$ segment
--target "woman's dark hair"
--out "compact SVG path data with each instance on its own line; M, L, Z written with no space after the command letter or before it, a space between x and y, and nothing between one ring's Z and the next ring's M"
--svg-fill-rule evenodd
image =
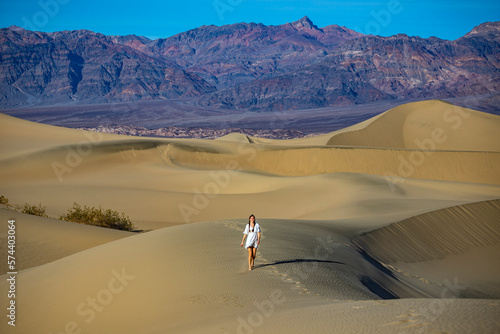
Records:
M253 232L254 230L256 221L255 223L254 221L254 228L252 229L251 230L250 223L250 219L252 216L255 220L255 217L252 213L249 217L248 228L249 232Z

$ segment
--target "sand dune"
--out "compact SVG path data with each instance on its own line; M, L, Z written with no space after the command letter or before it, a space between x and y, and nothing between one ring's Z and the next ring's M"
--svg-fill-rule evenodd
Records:
M396 290L398 282L363 259L348 243L348 239L337 233L332 225L328 228L309 222L279 221L262 220L264 238L254 272L246 271L244 252L238 245L245 222L241 221L226 221L193 224L166 228L101 245L45 265L21 272L18 276L19 293L16 299L26 317L20 318L16 329L22 332L59 332L69 327L83 332L100 333L118 332L123 333L164 332L187 333L244 333L254 331L300 333L312 325L317 332L360 332L397 333L411 328L431 331L456 329L491 332L496 325L500 302L489 300L459 300L449 293L446 299L398 299L383 301L372 289L383 296L391 293L378 286L379 282ZM457 316L476 321L466 322L465 327L457 327ZM0 289L5 289L7 283L2 279ZM3 332L7 327L3 322L0 326Z
M260 216L269 218L308 219L326 220L370 217L370 220L380 221L381 214L387 224L426 211L476 201L498 198L500 178L500 152L434 152L429 157L418 151L424 159L421 165L413 164L415 151L403 150L325 147L288 147L225 141L136 138L105 135L96 142L89 141L90 134L77 130L65 144L47 148L45 143L50 140L58 141L59 134L42 142L40 151L33 151L39 142L32 142L31 147L8 147L7 142L22 137L22 133L12 134L17 136L1 141L6 148L0 163L1 191L14 203L43 203L51 216L59 217L76 202L82 205L97 206L101 205L128 214L140 229L158 228L185 223L246 216L250 208ZM40 124L31 124L33 134ZM42 131L41 137L48 135Z
M333 134L327 144L332 145L340 145L429 150L484 151L500 152L500 135L498 131L500 124L500 117L457 106L449 103L436 100L432 100L401 105L364 122Z
M450 332L493 333L499 328L499 283L500 151L500 118L438 101L427 101L400 106L352 127L315 137L281 141L231 134L215 140L138 138L57 128L0 115L0 192L14 204L44 204L50 216L59 217L76 202L82 205L101 206L126 213L140 230L154 230L144 233L119 232L0 210L3 221L15 217L18 225L18 332L147 333L277 333L330 332L353 333ZM254 272L247 272L245 250L239 247L245 220L253 212L263 226L263 239ZM0 291L7 291L5 274L0 279ZM13 330L3 321L0 326L1 333ZM6 292L0 298L7 303Z
M244 143L253 143L253 141L249 136L239 133L230 133L230 134L217 138L214 140L222 141L226 141Z
M21 120L4 114L0 114L0 125L2 132L0 143L0 159L13 156L21 156L24 154L38 152L42 150L70 144L74 144L90 142L97 142L105 138L115 138L117 135L109 134L93 133L77 130L58 127Z
M499 186L454 182L442 183L430 180L404 179L363 174L341 173L288 177L280 177L236 169L232 170L183 168L166 164L161 160L159 151L153 148L138 151L136 160L124 161L119 152L105 151L101 153L97 149L70 172L63 174L61 183L51 166L52 161L64 161L60 154L55 158L49 154L27 159L15 164L3 164L0 174L2 178L2 190L13 203L21 204L25 202L46 205L48 214L57 217L63 214L76 202L82 205L97 206L101 205L128 214L139 229L158 228L185 223L245 216L251 210L260 216L271 218L306 219L326 220L369 217L377 222L380 216L395 215L388 223L430 210L464 203L496 198L500 197Z
M42 265L99 245L129 236L134 235L134 233L66 222L24 214L5 209L0 209L0 217L1 221L6 223L0 226L0 245L7 245L7 226L6 222L11 219L16 220L16 231L18 238L16 245L16 254L19 260L16 267L18 271ZM4 274L8 272L7 267L7 260L0 262L0 274Z
M500 273L500 200L495 200L452 207L416 216L403 221L362 235L354 239L355 244L392 269L397 271L401 277L412 285L424 282L428 287L422 288L426 293L435 297L439 297L443 285L436 284L447 278L457 277L464 288L457 296L477 298L500 298L500 287L498 280Z
M172 145L168 153L170 161L177 166L198 169L224 169L228 166L234 165L250 171L275 175L295 176L350 172L355 173L375 174L391 177L406 177L450 181L457 181L492 184L500 185L500 153L494 152L418 151L412 150L342 147L275 148L271 147L262 148L244 144L240 144L236 149L245 154L232 153L209 150L194 150L190 147L176 145Z

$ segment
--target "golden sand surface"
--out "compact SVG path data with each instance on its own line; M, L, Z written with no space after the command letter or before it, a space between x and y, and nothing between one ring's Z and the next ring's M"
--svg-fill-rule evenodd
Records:
M314 137L281 141L232 134L213 140L145 138L73 130L29 122L0 114L0 194L8 198L10 204L42 204L51 218L63 215L75 203L120 211L128 215L140 232L126 232L32 216L13 211L5 204L0 209L2 254L7 254L7 220L16 220L16 327L8 326L5 315L0 327L2 333L424 333L498 333L500 325L500 117L433 100L402 105L352 127ZM249 214L253 213L262 227L262 239L254 270L247 271L246 250L239 246ZM0 299L8 306L9 271L4 260L1 264Z

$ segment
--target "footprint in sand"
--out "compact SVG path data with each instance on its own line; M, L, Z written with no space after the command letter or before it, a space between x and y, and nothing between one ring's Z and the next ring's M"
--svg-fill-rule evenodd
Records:
M243 231L244 230L238 227L236 222L229 221L215 221L215 223L224 225L226 227L235 230L239 231Z
M413 312L403 314L396 316L397 321L391 322L383 325L386 326L400 326L403 328L412 328L428 326L430 323L425 322L421 321L424 319L419 318L420 314L412 311Z
M157 149L158 149L160 153L160 157L162 161L166 164L170 166L176 166L176 165L170 153L171 150L173 146L172 144L167 144L167 145L162 147L158 146Z
M311 292L307 290L309 289L306 288L302 288L302 291L299 292L302 294L310 294Z
M304 287L303 283L299 281L295 281L294 279L289 277L288 274L282 273L278 270L272 270L271 273L279 277L283 282L287 283L291 283L294 284L289 287L294 290L295 290L301 294L310 294L312 295L321 297L321 294L316 293L312 294L308 289ZM275 269L276 269L276 266L270 266L270 268ZM264 260L266 259L261 259Z
M427 280L423 278L420 278L419 280L424 283L426 284L430 284L431 283Z

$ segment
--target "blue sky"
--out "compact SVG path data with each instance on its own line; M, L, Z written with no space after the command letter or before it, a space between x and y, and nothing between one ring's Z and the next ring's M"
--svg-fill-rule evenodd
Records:
M151 38L166 37L203 25L222 25L240 22L253 22L276 25L297 20L306 15L320 28L335 23L360 32L387 36L399 33L423 37L435 36L445 39L455 39L469 32L474 26L487 21L500 21L500 1L484 0L468 1L452 0L395 0L373 1L281 0L150 0L123 0L119 1L91 0L3 0L0 4L0 27L16 25L32 30L51 32L61 30L87 29L109 35L120 35L133 34L146 36Z

